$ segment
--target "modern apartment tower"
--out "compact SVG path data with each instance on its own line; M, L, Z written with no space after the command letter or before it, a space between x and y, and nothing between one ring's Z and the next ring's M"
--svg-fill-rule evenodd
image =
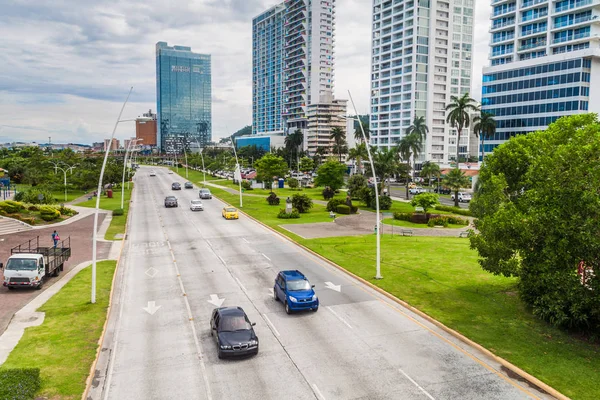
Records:
M417 158L417 165L426 160L446 164L456 158L457 135L456 130L446 123L446 106L450 101L451 96L460 96L471 91L474 13L474 0L373 0L371 95L371 144L383 148L396 146L416 117L425 117L429 132L423 151ZM460 151L461 158L468 157L470 133L466 128L461 136Z
M488 153L513 136L543 129L562 116L600 111L600 91L590 91L591 83L600 83L600 0L492 0L493 10L491 18L490 66L483 69L482 109L494 115L497 123L495 137L485 139L484 152Z
M332 104L333 100L334 80L335 0L287 0L271 8L253 19L253 134L276 133L288 134L298 129L305 131L308 127L307 117L308 105L322 103Z
M192 144L205 145L212 141L211 88L211 55L193 53L190 47L180 46L169 46L164 42L157 42L156 47L157 101L157 139L161 152L174 153L181 153Z

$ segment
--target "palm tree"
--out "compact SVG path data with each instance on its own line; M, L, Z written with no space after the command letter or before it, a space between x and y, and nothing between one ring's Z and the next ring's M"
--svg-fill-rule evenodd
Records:
M470 183L469 179L464 172L457 168L450 170L444 179L444 184L454 191L454 199L455 207L459 207L458 193L461 188L466 187L471 184Z
M440 169L439 164L429 161L428 161L423 164L421 171L421 174L427 177L428 179L427 181L429 185L431 182L431 178L432 176L436 176L436 177L440 175Z
M420 134L414 132L407 135L400 140L398 144L397 151L401 156L407 165L409 172L411 169L410 161L412 156L417 154L422 151L422 140ZM406 199L409 199L409 178L406 181Z
M407 128L405 132L408 135L412 133L416 133L420 136L422 141L425 141L426 137L429 132L429 129L425 123L425 119L423 116L419 117L415 117L412 125Z
M342 162L341 157L342 159L341 154L345 154L348 153L348 148L344 141L344 143L337 144L339 143L336 143L334 144L332 149L334 153L338 153L339 157L339 161L340 163Z
M320 165L321 162L324 156L327 152L327 148L322 146L318 146L316 150L314 158L315 158L316 166Z
M382 184L390 177L401 172L400 162L397 151L394 149L384 148L372 153L374 168L375 166L375 176L381 180ZM390 183L388 179L388 193L390 193ZM369 169L370 171L370 164L368 164Z
M285 145L287 150L290 151L290 156L294 151L297 159L299 154L299 147L304 143L304 137L302 132L299 128L295 132L285 137ZM290 169L292 166L290 161L290 163Z
M481 114L473 119L474 127L473 127L475 135L481 138L481 162L483 163L485 153L484 146L485 139L491 137L495 134L496 128L496 122L493 114L482 111L481 110Z
M336 127L338 126L332 128L330 136L330 139L333 139L335 144L334 147L334 152L337 152L339 156L339 160L341 163L341 156L346 140L346 134L344 130L340 127Z
M460 141L463 128L468 128L470 123L470 117L469 112L479 111L476 101L469 96L469 93L465 93L462 97L451 96L451 103L446 106L446 111L449 111L446 120L450 124L457 129L458 136L456 146L457 144L456 168L459 168L460 154Z
M364 174L364 167L362 163L364 160L368 159L368 155L367 148L365 143L357 143L356 147L349 150L348 158L355 161L358 167L359 171Z
M362 133L360 125L362 126L362 128L364 131L367 141L369 141L370 137L370 130L369 123L364 121L363 120L359 118L358 123L361 124L356 126L354 134L355 140L358 142L364 142L363 134Z

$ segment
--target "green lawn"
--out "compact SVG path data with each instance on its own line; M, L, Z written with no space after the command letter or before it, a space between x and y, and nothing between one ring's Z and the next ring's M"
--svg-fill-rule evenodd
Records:
M129 203L133 187L132 183L129 190L125 186L124 211L125 211L124 215L119 216L113 215L110 225L105 235L105 240L122 240L114 237L116 234L125 234L125 227L127 219L127 215L129 208ZM121 208L121 189L114 189L112 200L103 195L100 200L100 209L109 210L113 211ZM87 200L81 203L78 203L77 206L95 208L96 204L96 199L95 197L91 200Z
M469 249L469 241L465 239L430 237L392 237L386 234L382 239L382 257L381 270L384 280L374 280L375 270L375 239L373 235L360 237L302 240L303 244L408 303L516 365L573 399L599 399L600 393L600 346L580 341L534 317L518 298L516 280L493 275L485 272L478 265L476 252Z
M64 203L73 201L89 193L93 193L93 190L89 192L84 191L80 190L72 189L67 191L67 199L65 202L64 190L52 191L53 196L59 204L60 203Z
M41 386L36 398L67 399L80 399L85 389L85 385L91 366L95 359L99 340L106 317L112 280L116 264L115 260L97 263L97 291L96 304L90 304L91 267L84 269L77 275L59 292L37 311L45 312L45 320L41 326L28 328L20 341L1 368L40 368Z
M388 225L392 225L401 227L414 228L431 228L425 224L419 224L408 221L400 220L396 220L391 218L383 219L382 223ZM442 229L467 229L467 225L461 225L450 224L447 228Z

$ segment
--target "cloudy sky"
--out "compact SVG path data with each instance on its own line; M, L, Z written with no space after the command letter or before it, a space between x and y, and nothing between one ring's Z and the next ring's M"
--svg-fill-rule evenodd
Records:
M121 119L132 119L149 109L156 110L155 79L155 43L159 41L192 47L192 51L212 54L213 70L213 138L223 137L251 123L251 18L277 2L273 0L144 0L96 1L70 0L3 0L0 15L0 141L43 141L88 143L109 137L121 106L131 85L135 89ZM337 0L336 75L336 97L347 98L347 91L351 90L360 113L368 113L369 91L371 0ZM481 67L486 64L488 51L489 1L477 0L473 97L480 98ZM120 140L135 134L134 122L122 122L116 132Z

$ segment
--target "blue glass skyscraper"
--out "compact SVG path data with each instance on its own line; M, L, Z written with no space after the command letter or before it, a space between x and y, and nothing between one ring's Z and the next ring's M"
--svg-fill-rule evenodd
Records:
M211 90L211 55L192 53L191 47L179 46L168 46L166 42L157 42L156 47L157 98L157 142L162 152L173 153L180 153L191 145L198 143L203 146L212 141Z

